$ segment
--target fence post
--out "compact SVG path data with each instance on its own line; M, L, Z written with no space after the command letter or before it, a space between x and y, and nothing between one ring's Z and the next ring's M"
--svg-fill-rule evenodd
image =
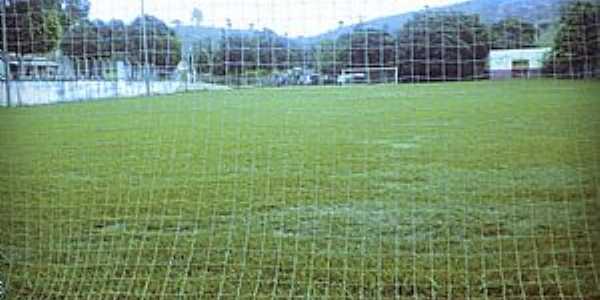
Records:
M143 37L143 41L144 63L144 78L146 90L146 95L149 96L150 94L149 69L149 65L148 63L149 59L148 55L147 32L146 24L144 0L141 0L142 25Z
M9 59L10 59L8 52L7 34L6 13L6 5L7 7L6 0L2 0L2 23L3 47L2 51L4 63L4 68L5 76L4 80L6 103L6 107L10 107L11 103L10 84L9 85L10 73L10 63Z

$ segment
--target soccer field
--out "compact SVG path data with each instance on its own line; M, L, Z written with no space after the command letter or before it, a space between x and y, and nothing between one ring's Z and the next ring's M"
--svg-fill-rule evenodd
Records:
M596 81L533 80L529 81L481 82L323 88L256 89L204 92L145 98L0 109L0 243L0 276L11 298L177 298L353 298L600 299L600 84Z

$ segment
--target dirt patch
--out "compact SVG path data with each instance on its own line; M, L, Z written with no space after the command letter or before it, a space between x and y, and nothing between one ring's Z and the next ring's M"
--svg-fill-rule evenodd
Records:
M555 203L545 203L535 207L535 211L528 209L517 209L511 204L472 204L457 202L436 203L418 202L399 202L365 201L355 203L312 205L295 207L273 211L269 216L263 219L273 230L274 235L280 237L309 238L314 236L347 239L376 239L381 238L403 240L458 240L496 238L540 234L548 228L559 228L574 216L565 213L565 208ZM571 203L570 214L579 214L579 209Z
M394 149L405 150L417 148L417 144L415 143L393 143L391 144L390 144Z
M123 222L103 222L101 223L97 223L94 227L95 229L103 231L126 231L127 229L127 224Z
M414 149L419 147L419 143L423 138L419 136L415 136L413 137L408 137L393 139L388 139L376 140L365 142L366 144L370 144L386 146L390 147L397 150L407 150Z
M97 234L111 234L130 233L148 235L192 235L201 231L206 227L205 224L197 224L193 222L176 222L178 223L170 222L162 223L160 222L143 225L139 224L129 224L126 222L110 222L108 221L99 223L93 226Z

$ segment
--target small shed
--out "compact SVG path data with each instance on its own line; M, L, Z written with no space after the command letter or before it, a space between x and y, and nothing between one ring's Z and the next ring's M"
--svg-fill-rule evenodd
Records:
M545 58L547 54L551 53L552 48L531 48L527 49L490 50L489 58L489 70L491 80L517 78L526 78L539 77L541 74Z
M29 55L19 56L12 54L7 55L8 61L10 79L29 80L43 80L56 79L58 72L59 64L44 57ZM3 70L0 75L4 78L6 77L4 70L6 62L4 61L4 57L1 57Z

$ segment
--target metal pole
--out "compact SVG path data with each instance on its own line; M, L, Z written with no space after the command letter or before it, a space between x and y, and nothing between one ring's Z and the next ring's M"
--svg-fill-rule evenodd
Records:
M144 77L146 89L146 95L150 95L149 69L149 63L147 38L146 21L145 11L144 0L141 0L142 25L143 37L143 41L144 63Z
M10 66L8 50L7 34L6 13L7 0L2 0L2 18L3 48L3 52L4 68L5 76L4 81L5 85L6 105L9 108L11 104L11 98L9 81L10 77Z

